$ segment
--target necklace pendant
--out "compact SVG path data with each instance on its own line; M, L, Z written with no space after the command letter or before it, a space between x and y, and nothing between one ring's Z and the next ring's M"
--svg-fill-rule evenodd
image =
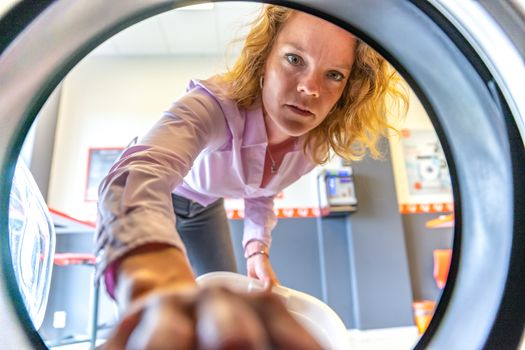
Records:
M274 174L277 172L277 168L273 163L271 166L271 173Z

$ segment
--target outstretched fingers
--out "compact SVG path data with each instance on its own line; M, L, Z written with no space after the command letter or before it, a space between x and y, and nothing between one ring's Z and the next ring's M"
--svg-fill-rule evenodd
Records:
M131 313L122 318L113 331L109 338L99 350L118 350L125 349L129 338L132 333L137 325L140 321L141 317L141 313L138 309L137 311Z
M125 315L102 349L107 350L163 350L194 349L196 341L192 304L192 297L173 293L159 293L132 305L132 311Z
M260 349L268 349L268 340L264 329L256 313L252 310L250 305L240 296L222 288L211 288L200 293L196 311L196 316L197 322L196 327L199 349L207 350L226 349L230 350L237 349L241 350Z
M282 302L277 296L270 293L261 293L254 297L252 301L253 307L257 312L262 322L271 341L272 347L276 349L305 350L321 350L322 348L308 331L305 330L301 324L291 315Z
M236 293L224 288L210 287L184 292L158 292L133 304L131 309L123 318L102 350L168 350L189 349L212 350L231 350L236 349L249 350L278 349L317 350L321 348L314 338L306 331L288 311L278 296L268 292L254 293Z

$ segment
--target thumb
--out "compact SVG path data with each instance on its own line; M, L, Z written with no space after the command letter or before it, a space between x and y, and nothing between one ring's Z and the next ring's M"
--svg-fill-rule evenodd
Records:
M263 269L261 278L259 278L263 281L265 290L271 290L272 287L276 285L280 285L280 283L277 278L270 264L265 264Z
M132 332L138 324L140 320L142 313L140 312L133 312L123 318L113 331L109 339L102 346L96 349L109 350L124 349Z

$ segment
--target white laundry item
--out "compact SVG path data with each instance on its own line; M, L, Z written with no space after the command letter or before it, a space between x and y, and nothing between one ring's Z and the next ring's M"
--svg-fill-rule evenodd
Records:
M312 335L324 349L338 350L350 348L350 341L347 330L343 322L340 318L330 307L320 300L308 294L282 286L273 286L272 292L280 297L287 309ZM231 272L220 271L205 274L198 277L196 282L201 286L222 286L237 292L254 292L263 290L263 284L261 281L239 274Z

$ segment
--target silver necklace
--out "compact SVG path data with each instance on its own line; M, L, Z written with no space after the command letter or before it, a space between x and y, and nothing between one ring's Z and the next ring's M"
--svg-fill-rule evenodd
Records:
M268 144L267 150L270 158L271 162L272 163L270 168L271 172L271 174L275 174L277 171L277 167L272 155L270 151L270 148Z
M270 146L268 143L267 150L268 154L272 164L271 163L270 171L271 169L271 174L275 174L277 171L277 166L275 160L274 160L270 150ZM264 107L262 111L263 115L263 118L265 122L265 126L267 129L266 122L266 113L264 109ZM261 76L260 83L262 89L263 82L263 78Z

